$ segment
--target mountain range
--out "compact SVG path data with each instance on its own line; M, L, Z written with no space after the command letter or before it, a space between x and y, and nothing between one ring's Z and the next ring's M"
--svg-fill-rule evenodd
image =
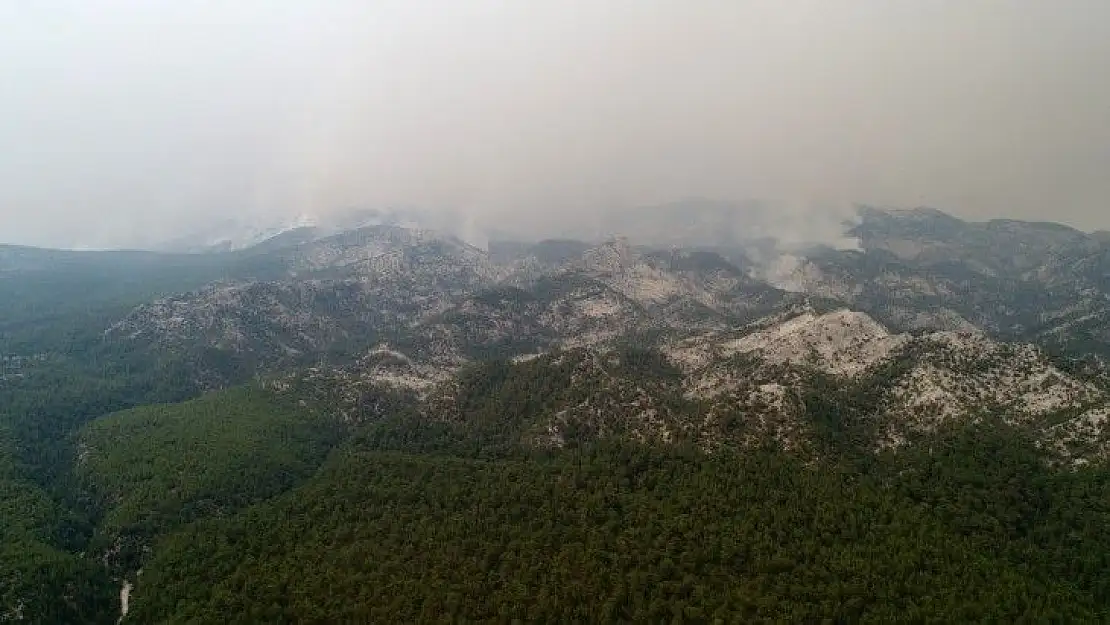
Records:
M842 489L854 507L875 496L899 512L857 531L873 539L898 526L904 511L926 509L924 525L955 544L995 545L1000 580L971 583L980 598L959 600L960 576L945 567L937 590L923 594L902 571L893 577L924 618L1040 618L1068 600L1063 617L1098 619L1110 596L1085 563L1061 578L1049 553L1093 552L1105 561L1108 536L1085 525L1067 543L1034 527L1075 528L1054 511L1099 500L1110 449L1110 238L1060 225L1006 220L967 222L933 209L861 209L835 242L776 240L721 205L701 203L608 218L610 237L490 239L479 248L459 233L426 228L411 212L366 212L329 223L301 219L293 227L250 230L226 225L143 252L81 252L0 246L0 354L22 364L0 376L0 476L5 494L0 622L206 622L210 620L433 620L432 615L486 620L600 617L507 591L490 571L529 558L586 558L599 571L645 572L645 590L582 591L591 610L618 596L624 620L658 620L656 594L689 607L679 620L708 623L707 605L753 620L821 617L881 621L900 600L851 603L845 594L796 571L806 608L779 609L790 593L774 585L774 566L803 567L795 557L747 546L745 595L718 605L694 590L718 575L661 545L659 563L618 564L620 549L606 565L567 549L578 536L542 552L531 541L552 539L551 517L535 517L496 496L499 479L562 485L549 496L570 497L581 512L645 522L627 506L681 505L668 497L607 480L619 454L662 453L641 471L698 500L714 490L678 467L739 456L752 475ZM397 585L410 603L383 612L360 590L349 608L329 607L323 588L275 573L278 586L258 591L277 605L243 599L258 570L228 554L241 549L278 570L294 564L242 534L253 526L279 545L311 529L280 520L293 509L334 533L304 543L335 546L345 559L376 552L384 570L331 562L331 570ZM514 527L496 558L458 537L418 534L454 555L433 566L466 569L470 558L484 557L482 597L500 597L501 617L450 574L419 585L421 550L406 556L412 576L357 524L376 527L387 508L420 527L436 518L449 536L454 523L436 513L466 499L444 475L448 468L490 494L484 508L454 513L498 524L486 536ZM1021 491L984 513L970 496L997 477ZM1047 511L1047 483L1065 483L1085 494ZM992 452L971 470L948 454L963 445ZM394 481L363 490L342 480L377 469ZM530 576L532 589L573 601L565 587ZM412 508L397 484L410 484L433 508ZM407 554L393 521L376 529ZM1045 601L1005 604L1014 588ZM751 519L772 538L782 524ZM886 584L855 570L852 584ZM685 541L710 529L671 529ZM1082 513L1093 524L1106 502Z

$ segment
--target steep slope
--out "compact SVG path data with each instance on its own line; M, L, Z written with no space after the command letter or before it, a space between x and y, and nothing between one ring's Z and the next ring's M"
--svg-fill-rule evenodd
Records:
M1002 220L983 223L967 223L935 210L885 211L866 209L853 233L860 238L863 251L823 251L802 257L783 257L763 268L763 275L777 285L796 292L835 298L902 330L964 330L977 327L1001 339L1034 342L1050 348L1076 353L1105 353L1110 351L1110 321L1105 312L1110 299L1106 241L1060 225Z
M115 574L130 573L140 569L145 554L159 536L193 519L222 514L286 490L311 474L342 435L342 423L258 388L248 387L213 394L181 404L143 407L103 417L84 427L78 436L77 474L99 498L105 511L92 547Z
M863 313L841 310L821 315L809 312L762 331L723 343L720 347L724 353L757 353L765 360L774 364L805 363L831 374L853 376L891 357L891 354L903 346L908 337L891 335L884 327Z
M1053 576L1052 547L1021 535L1006 541L990 530L1010 513L1047 495L1033 477L974 464L967 469L988 489L1015 489L1019 499L1002 508L977 508L957 499L946 506L924 506L899 491L901 487L920 497L934 492L912 489L912 466L887 489L836 470L812 470L770 454L727 455L696 459L632 448L605 453L561 452L542 462L389 452L362 445L334 458L313 480L290 495L230 517L198 524L170 537L141 575L135 590L133 622L237 620L281 621L416 622L446 618L462 621L655 622L712 620L751 622L848 622L1087 620L1099 612L1098 586L1085 561L1068 577ZM1097 529L1084 525L1081 541L1089 546L1099 545Z
M558 346L587 346L613 341L634 329L652 327L651 319L639 305L597 281L571 273L537 279L525 289L513 287L495 287L471 296L424 324L418 334L426 344L439 346L432 352L441 353L451 350L458 354L481 359L500 356L509 357L540 351Z
M454 343L456 352L478 357L500 354L511 356L557 347L571 348L629 341L646 346L655 345L663 337L719 330L795 306L804 299L784 293L752 278L717 254L679 250L661 251L634 249L624 239L615 239L575 255L569 244L559 243L560 251L541 271L521 273L510 255L509 272L499 286L473 294L421 328L420 333L441 345ZM524 258L535 259L532 251Z
M156 301L139 307L105 333L107 340L133 344L139 348L191 362L198 378L209 386L237 380L258 369L275 369L314 361L330 351L352 353L384 339L390 339L420 313L418 295L401 288L348 281L304 281L255 283L213 286L201 291Z
M408 344L414 325L442 313L467 294L493 284L494 271L482 252L453 239L391 226L356 230L264 253L264 257L287 268L287 276L279 281L222 283L139 306L107 331L106 338L175 354L197 361L199 374L210 386L236 381L258 369L273 370L314 361L325 356L351 357L383 340Z
M770 312L790 298L784 293L750 277L745 272L715 253L683 250L659 251L634 249L626 239L618 238L587 251L573 267L659 315L667 322L676 327L694 327L707 324L718 327L736 322L737 318L751 318Z
M289 275L281 281L220 284L139 307L109 330L107 338L150 346L198 360L213 384L258 369L274 369L307 362L340 351L350 356L385 340L415 357L457 363L470 359L519 355L558 346L573 347L616 341L626 337L724 328L791 305L800 299L753 279L715 253L637 251L618 239L575 255L576 245L559 244L560 250L530 248L524 258L539 264L524 268L512 254L504 264L494 265L485 253L449 237L394 227L373 227L275 250L264 255L287 268Z
M808 310L771 324L755 325L738 337L718 333L691 337L669 343L663 352L684 371L687 396L708 400L712 413L724 399L763 420L771 419L777 427L801 432L807 413L804 397L823 384L812 375L831 376L833 387L861 400L858 406L879 446L902 445L910 435L932 432L945 423L971 421L988 415L1032 429L1045 442L1068 436L1090 438L1090 430L1101 423L1097 411L1110 402L1104 386L1060 370L1044 352L1033 345L1001 343L975 332L945 332L920 335L894 334L863 313L843 310L820 314Z

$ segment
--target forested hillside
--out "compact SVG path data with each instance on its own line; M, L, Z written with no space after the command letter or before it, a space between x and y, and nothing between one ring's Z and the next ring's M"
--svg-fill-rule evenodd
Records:
M373 441L396 440L378 435L357 438L338 452L310 482L283 496L232 516L197 523L164 539L138 579L134 609L135 622L387 622L526 621L624 622L847 621L1073 621L1102 619L1109 589L1103 576L1108 539L1105 477L1089 473L1054 475L1041 468L1032 447L1011 432L974 429L949 434L938 442L938 456L920 455L860 468L846 458L810 467L777 452L702 454L634 445L588 446L551 455L484 458L446 453L418 453Z
M627 240L503 242L486 251L428 231L381 225L328 235L304 231L239 251L186 255L0 249L0 623L447 622L1106 622L1110 608L1110 370L1104 356L1104 241L1070 230L1016 222L976 225L926 211L867 215L859 229L862 251L816 249L767 260L774 248L648 248Z
M253 386L205 396L182 404L145 406L95 420L80 432L77 445L76 471L103 511L93 548L111 555L107 562L117 572L136 570L142 566L142 553L152 538L197 518L224 515L241 507L285 491L312 474L344 432L342 424L315 414Z

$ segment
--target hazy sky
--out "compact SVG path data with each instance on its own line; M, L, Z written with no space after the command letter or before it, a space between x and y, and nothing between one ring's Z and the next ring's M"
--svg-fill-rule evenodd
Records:
M856 201L904 206L931 205L971 218L1005 216L1065 221L1085 228L1110 227L1110 3L1105 0L588 0L528 1L242 0L0 0L0 241L58 245L122 245L228 216L312 214L350 205L412 204L468 211L484 220L560 220L610 207L662 202L688 196L773 199L814 210Z

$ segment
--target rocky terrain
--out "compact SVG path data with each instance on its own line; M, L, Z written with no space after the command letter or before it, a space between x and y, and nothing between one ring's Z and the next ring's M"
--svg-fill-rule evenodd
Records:
M834 298L869 313L893 327L908 330L955 330L977 328L1003 339L1027 341L1070 352L1105 353L1110 346L1106 313L1110 300L1110 250L1104 238L1055 224L999 220L983 223L967 223L936 210L882 211L867 208L851 232L860 240L861 250L825 250L802 257L790 255L780 258L766 271L769 281L788 290Z
M242 364L230 373L211 368L197 372L211 387L231 382L245 371L271 376L294 367L315 366L316 376L443 398L460 372L476 363L509 358L513 367L542 368L571 388L597 384L589 393L533 415L536 444L563 444L566 428L668 441L683 439L707 448L729 439L801 449L814 439L809 396L824 384L867 396L855 419L866 424L875 449L896 448L951 421L994 417L1035 428L1049 449L1098 456L1108 388L1100 354L1109 343L1106 241L1059 225L1004 221L970 224L933 210L885 211L865 208L849 234L859 240L859 249L767 247L766 241L726 252L712 246L659 248L616 237L599 244L568 240L493 243L487 251L435 232L387 224L310 237L278 237L240 253L285 268L280 279L234 279L141 305L109 328L106 338L197 357L200 368L230 359ZM671 373L646 384L629 380L613 356L630 347L656 353Z

